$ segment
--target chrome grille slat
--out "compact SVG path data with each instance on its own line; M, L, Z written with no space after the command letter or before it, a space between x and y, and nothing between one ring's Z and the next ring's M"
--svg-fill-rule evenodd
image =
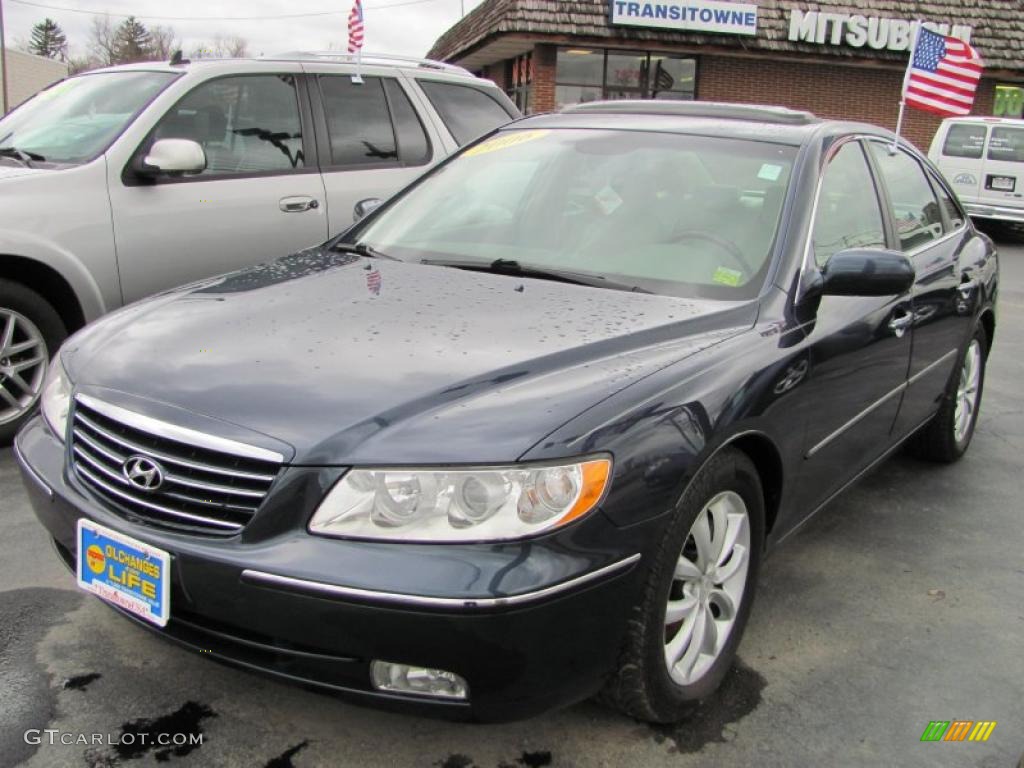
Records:
M73 470L80 481L113 512L147 524L195 533L230 535L240 532L257 512L280 468L279 463L226 452L209 447L231 443L212 436L197 440L197 446L177 439L181 433L193 438L197 433L186 429L170 427L147 417L131 418L128 412L90 400L86 404L80 396L76 400L71 431L71 457ZM152 489L131 481L124 465L138 455L160 464L162 482ZM141 426L153 426L154 432L144 431ZM113 416L124 416L124 423Z
M126 500L168 515L221 528L233 530L240 530L243 526L214 519L177 511L160 505L141 501L128 494L108 485L83 467L77 466L76 471L107 491Z
M276 475L257 474L219 468L209 466L161 453L112 434L102 428L83 415L77 413L76 420L107 439L128 449L133 453L143 453L162 462L173 463L193 469L255 481L270 482L274 480Z

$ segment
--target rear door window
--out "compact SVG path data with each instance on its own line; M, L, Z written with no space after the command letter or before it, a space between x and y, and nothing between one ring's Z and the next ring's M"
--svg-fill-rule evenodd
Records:
M958 123L950 124L941 154L950 157L956 157L972 159L981 159L983 152L987 129L985 125Z
M992 128L987 157L990 160L1019 163L1024 161L1024 129L1012 127L997 126Z
M430 160L430 145L423 127L406 93L394 78L364 77L362 83L354 83L350 75L320 75L319 81L328 133L331 166L348 168L422 165Z
M419 84L457 142L461 146L510 121L512 117L498 101L482 90L473 87L438 81L418 80Z

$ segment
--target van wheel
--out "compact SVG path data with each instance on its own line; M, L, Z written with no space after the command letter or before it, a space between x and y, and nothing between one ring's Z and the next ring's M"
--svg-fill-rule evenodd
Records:
M660 723L677 722L716 690L731 666L752 606L764 537L765 513L762 487L756 467L743 452L728 447L711 459L698 473L685 492L663 536L660 549L648 573L646 587L633 610L619 662L599 698L636 719Z
M0 446L9 444L17 430L35 411L38 406L49 361L67 335L63 322L52 306L38 294L22 285L0 278Z

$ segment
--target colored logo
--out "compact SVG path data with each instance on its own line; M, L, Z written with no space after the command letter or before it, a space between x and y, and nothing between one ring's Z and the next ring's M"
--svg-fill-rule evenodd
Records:
M151 492L158 490L164 483L164 473L161 467L154 461L144 456L136 455L127 459L121 468L125 477L132 486L140 490Z
M970 741L984 742L988 740L996 725L997 721L930 721L920 739L923 742L928 741L932 742L937 741L957 742Z
M99 574L103 572L105 565L105 557L101 549L98 545L94 544L88 547L86 551L86 561L89 568L94 574Z

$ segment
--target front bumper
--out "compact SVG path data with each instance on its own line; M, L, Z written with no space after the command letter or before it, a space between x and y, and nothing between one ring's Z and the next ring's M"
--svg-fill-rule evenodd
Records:
M15 441L15 451L36 515L49 532L63 561L74 570L76 521L82 516L171 552L171 619L164 630L137 619L143 626L208 656L388 708L483 721L518 720L595 694L615 664L630 610L640 595L640 565L661 521L619 530L599 512L559 533L528 541L486 545L403 545L334 540L307 535L304 524L326 486L341 470L293 467L283 470L261 511L245 531L231 540L182 535L131 522L103 508L65 469L65 449L38 417L27 424ZM375 659L449 670L469 681L468 702L383 693L371 687L369 665Z

